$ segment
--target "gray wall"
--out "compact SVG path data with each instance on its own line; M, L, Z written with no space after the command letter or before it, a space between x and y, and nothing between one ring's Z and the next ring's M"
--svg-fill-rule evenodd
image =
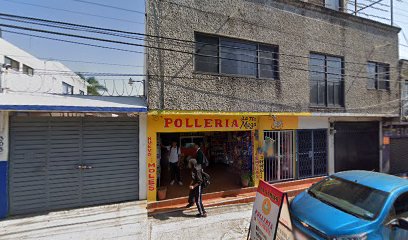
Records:
M208 33L270 44L278 45L280 53L280 80L265 80L241 77L226 77L194 73L194 57L189 54L152 49L148 49L148 89L150 109L166 109L226 111L286 111L290 112L305 111L317 112L322 111L369 113L399 113L399 101L388 102L399 98L398 71L398 33L399 29L343 13L334 11L312 4L298 1L278 0L273 1L247 0L149 0L147 10L147 34L194 41L194 31ZM299 69L308 69L308 58L310 51L343 56L345 61L345 109L333 110L310 108L309 99L309 72ZM391 91L367 90L366 65L368 60L389 63L391 67ZM156 38L147 38L147 44L156 47L173 49L179 51L194 52L194 43L182 43L170 45L175 41L163 40L159 43ZM284 54L305 56L303 58L288 56ZM346 62L354 62L362 64L352 64Z

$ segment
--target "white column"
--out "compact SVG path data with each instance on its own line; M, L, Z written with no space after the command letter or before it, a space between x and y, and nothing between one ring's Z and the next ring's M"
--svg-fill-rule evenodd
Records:
M147 176L146 174L147 168L146 164L147 154L147 113L141 113L139 116L139 200L143 200L147 198Z
M9 132L8 134L9 129L8 124L9 120L8 119L8 112L0 112L0 161L8 161L8 151L9 147L8 146L9 139L8 138Z
M329 175L335 173L335 164L334 143L334 138L335 132L334 128L332 129L329 125L328 138L328 173ZM330 121L329 124L330 126Z

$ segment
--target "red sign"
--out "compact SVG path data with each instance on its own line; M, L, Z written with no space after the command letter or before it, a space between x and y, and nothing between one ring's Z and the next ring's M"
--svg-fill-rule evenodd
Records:
M284 193L278 189L267 183L261 180L259 183L253 209L251 220L250 235L250 239L256 240L260 240L275 239L276 232L278 224L278 220L280 211L282 204Z

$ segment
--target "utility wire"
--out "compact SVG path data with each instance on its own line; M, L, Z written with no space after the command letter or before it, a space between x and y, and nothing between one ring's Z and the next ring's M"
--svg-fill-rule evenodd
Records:
M5 2L12 3L26 5L42 8L55 10L58 11L62 11L76 14L88 16L96 17L104 19L109 19L119 21L145 25L143 24L145 23L139 22L123 19L110 17L99 15L94 14L87 12L83 12L75 11L64 9L46 6L44 5L30 3L13 0L0 0Z
M2 29L2 32L4 32L21 35L33 37L40 38L57 41L68 43L76 44L81 45L95 47L107 49L120 51L134 53L145 54L144 52L118 48L114 47L110 47L93 44L79 42L68 40L66 40L54 38L42 36L31 34L24 33L7 30Z
M109 8L119 10L130 12L142 14L144 15L145 13L143 12L129 9L123 8L118 7L104 4L88 1L82 0L72 0L72 1L84 3L88 4L93 5Z
M164 37L146 34L134 32L124 31L113 29L101 28L92 26L75 24L63 22L49 20L45 19L33 18L21 16L2 13L0 13L0 16L5 16L15 18L25 19L37 21L41 21L51 23L61 24L66 25L78 27L85 28L100 30L111 32L116 32L130 34L155 38L162 39L171 40L179 42L189 43L194 44L198 44L196 43L202 44L202 43L195 41L181 39ZM298 57L309 58L309 56L302 56L290 54L278 53L279 55L288 56ZM249 50L251 49L246 48L231 46L222 46L224 47L234 49L238 49ZM363 63L353 62L347 61L347 63L365 65L367 65ZM218 46L218 44L204 44L207 46ZM156 41L148 40L150 39L145 39L145 41L150 42L154 42ZM196 47L194 46L190 46L186 45L186 46L191 47ZM164 42L159 42L162 43ZM176 45L178 44L173 44ZM148 47L150 46L145 46Z

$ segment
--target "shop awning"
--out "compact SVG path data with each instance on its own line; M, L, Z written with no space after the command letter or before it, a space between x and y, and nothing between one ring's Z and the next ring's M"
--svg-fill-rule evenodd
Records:
M69 95L47 94L17 93L0 93L0 111L25 111L64 112L123 112L121 113L130 112L147 112L146 100L142 97L130 97L108 96Z

